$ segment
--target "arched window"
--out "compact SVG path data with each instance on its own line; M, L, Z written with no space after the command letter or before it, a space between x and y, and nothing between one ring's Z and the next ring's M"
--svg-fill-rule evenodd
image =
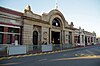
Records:
M61 20L58 18L54 18L52 22L52 25L58 27L60 27Z

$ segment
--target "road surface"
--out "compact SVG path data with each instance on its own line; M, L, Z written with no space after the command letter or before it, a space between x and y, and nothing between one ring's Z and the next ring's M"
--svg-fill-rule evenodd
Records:
M14 58L2 60L0 60L0 66L100 66L100 45L98 46L92 46L84 47L72 50L60 52L55 53L47 54L32 56Z

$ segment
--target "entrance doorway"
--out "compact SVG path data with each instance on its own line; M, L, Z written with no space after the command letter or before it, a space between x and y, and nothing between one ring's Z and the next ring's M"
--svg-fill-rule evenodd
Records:
M52 39L51 37L51 39L53 44L60 44L60 32L56 32L52 31L51 34Z
M35 31L33 33L33 45L38 45L38 33L39 32Z
M85 45L87 45L87 37L85 35Z

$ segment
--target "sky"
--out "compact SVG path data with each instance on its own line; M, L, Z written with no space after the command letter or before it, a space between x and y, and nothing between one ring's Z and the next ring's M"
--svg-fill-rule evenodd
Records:
M100 0L58 0L58 10L63 14L65 18L68 22L70 25L70 22L73 22L74 23L74 27L76 28L80 28L78 27L81 26L81 28L87 31L91 32L95 31L98 37L99 35L100 37L100 27L99 29L100 25ZM18 12L23 12L23 11L27 5L30 5L33 12L33 13L40 14L40 15L45 12L45 13L49 13L51 10L55 9L55 6L56 0L0 0L0 6L5 7L10 9L20 11Z

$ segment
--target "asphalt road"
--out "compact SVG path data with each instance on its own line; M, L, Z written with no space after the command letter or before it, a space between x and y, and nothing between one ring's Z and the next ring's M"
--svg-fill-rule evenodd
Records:
M100 66L100 45L98 46L93 46L83 47L78 49L66 51L62 52L49 54L39 55L26 57L18 58L14 58L2 60L0 62L0 66Z

